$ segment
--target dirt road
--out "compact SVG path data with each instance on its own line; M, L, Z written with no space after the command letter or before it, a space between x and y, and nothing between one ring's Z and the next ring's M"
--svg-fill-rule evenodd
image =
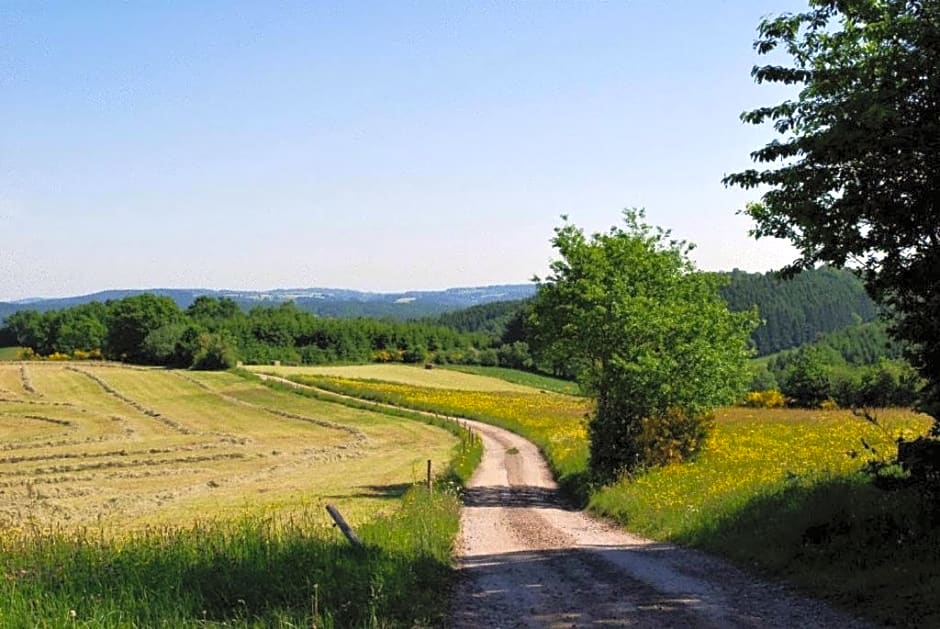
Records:
M634 537L564 505L543 459L533 444L510 432L481 423L469 422L484 437L485 457L468 487L457 550L460 574L450 626L487 628L623 626L640 627L861 627L865 625L820 603L792 594L780 586L761 582L722 561L697 552Z

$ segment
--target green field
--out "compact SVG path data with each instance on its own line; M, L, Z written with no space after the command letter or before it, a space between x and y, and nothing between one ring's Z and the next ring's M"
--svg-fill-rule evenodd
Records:
M297 380L343 393L404 406L475 418L510 428L538 444L565 485L589 498L591 510L621 522L628 529L650 537L696 546L738 561L747 567L781 577L882 624L927 626L940 625L940 606L933 595L940 587L940 533L934 523L934 509L913 489L880 490L859 469L873 454L864 448L863 440L886 458L893 453L897 436L911 438L925 432L931 423L928 417L897 408L878 411L884 429L871 425L847 411L729 408L717 411L715 431L695 462L671 466L607 487L586 486L587 445L583 414L590 411L589 400L550 393L450 391L436 387L400 383L390 372L384 382L355 380L348 377L298 376Z
M575 382L552 377L540 374L501 367L496 367L469 365L446 365L441 368L465 373L498 378L513 383L541 390L570 395L581 395L580 386Z
M22 348L18 347L0 347L0 361L9 361L18 360L20 352Z

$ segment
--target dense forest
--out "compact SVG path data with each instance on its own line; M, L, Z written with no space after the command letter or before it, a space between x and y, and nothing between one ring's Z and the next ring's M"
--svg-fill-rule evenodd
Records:
M877 307L867 294L861 281L850 272L827 267L803 272L790 279L780 279L771 273L754 274L736 270L728 274L729 282L720 292L731 310L738 311L757 306L762 323L752 335L755 348L761 356L813 342L822 334L835 331L857 323L871 321L877 317Z

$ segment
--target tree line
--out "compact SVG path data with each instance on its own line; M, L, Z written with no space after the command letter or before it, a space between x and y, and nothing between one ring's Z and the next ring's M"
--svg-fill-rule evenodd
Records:
M0 340L27 348L41 356L89 355L142 364L218 369L234 366L236 362L259 363L317 364L337 362L391 361L418 362L433 359L443 362L479 363L483 361L498 361L499 349L490 347L492 338L484 334L464 333L449 327L428 322L399 322L371 319L327 319L301 310L291 303L268 307L255 307L245 312L232 299L200 296L184 311L169 297L143 294L117 300L89 303L66 309L43 312L23 310L9 316L0 332Z

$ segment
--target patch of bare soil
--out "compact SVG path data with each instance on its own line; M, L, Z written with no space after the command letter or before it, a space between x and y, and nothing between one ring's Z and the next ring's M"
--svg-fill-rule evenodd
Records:
M467 422L484 438L485 458L468 486L457 550L459 581L448 626L489 628L622 626L637 627L865 627L864 623L816 601L793 593L779 585L763 582L718 559L691 550L639 538L568 507L561 498L543 458L534 445L513 433L478 422Z

